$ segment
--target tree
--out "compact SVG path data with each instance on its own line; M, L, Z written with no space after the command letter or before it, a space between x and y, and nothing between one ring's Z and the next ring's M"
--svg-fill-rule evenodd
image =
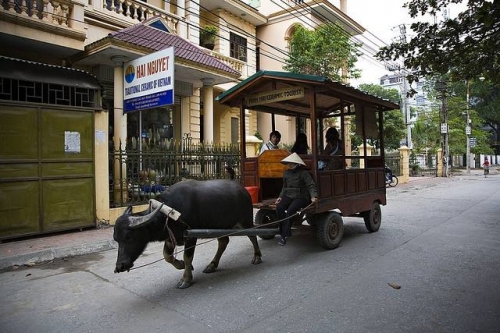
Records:
M429 110L431 111L420 113L412 129L413 152L418 154L427 153L436 153L437 149L441 147L440 121L440 111L436 109Z
M401 110L392 110L384 113L384 141L386 149L396 149L400 147L400 142L405 136L405 124ZM361 84L358 88L372 95L385 99L387 99L395 103L400 103L400 98L398 90L394 89L386 89L379 85L371 84Z
M461 82L450 84L449 89L450 92L447 104L448 114L448 123L450 130L449 138L450 152L453 155L461 155L466 153L466 136L465 132L467 105L467 84ZM478 95L480 82L469 82L469 117L471 120L471 133L470 137L476 138L477 146L471 148L471 153L482 153L489 154L493 152L490 146L490 132L484 129L486 124L485 120L480 115L479 105L481 104L481 99Z
M452 81L463 81L483 76L494 84L500 84L500 64L498 50L500 46L500 1L474 0L468 0L467 9L462 12L455 18L448 18L441 22L436 23L418 22L411 25L414 37L408 42L395 42L377 52L377 58L384 61L393 61L403 58L405 67L413 71L408 76L409 82L418 81L418 77L423 77L449 74ZM428 14L435 16L446 8L447 4L463 2L458 0L411 0L404 5L409 11L410 16L414 18Z
M467 84L464 82L450 83L446 84L446 89L443 91L429 90L429 97L432 99L442 99L442 94L446 95L446 106L448 123L448 143L450 155L462 155L466 153L466 135L465 130L467 115ZM440 100L433 109L429 111L420 113L414 126L412 131L413 135L413 149L415 153L435 153L437 149L441 147L442 134L440 132L440 125L442 121L442 115L440 107ZM478 107L480 99L477 95L479 91L475 84L470 84L469 89L470 94L469 101L469 117L471 121L472 132L470 136L476 138L478 146L471 148L471 153L491 153L492 151L489 145L489 132L484 130L485 121L480 117ZM436 86L437 83L428 78L429 87Z
M495 150L495 154L500 154L500 84L491 84L488 82L480 80L481 81L472 82L470 89L472 91L471 98L471 106L476 110L486 126L493 135L494 142L492 144Z
M337 25L329 23L320 26L315 30L307 30L299 24L295 25L295 31L290 40L290 50L288 59L285 60L284 70L295 73L325 76L333 80L341 81L347 79L360 77L360 71L354 67L360 54L359 49L361 45L351 41L348 34Z

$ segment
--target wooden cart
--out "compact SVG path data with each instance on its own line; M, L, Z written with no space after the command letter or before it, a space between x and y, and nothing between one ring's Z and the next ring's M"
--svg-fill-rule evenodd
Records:
M303 75L286 72L260 71L215 98L222 104L240 109L241 182L243 186L258 190L258 195L254 207L258 209L255 220L256 225L268 224L278 220L273 203L281 191L284 166L279 162L290 153L285 150L269 150L257 157L246 157L245 113L247 109L272 115L272 126L275 130L275 114L296 118L296 124L304 124L310 136L311 154L301 155L318 187L319 195L317 204L302 213L300 223L305 219L308 224L315 227L319 243L325 248L330 249L336 248L340 244L343 234L343 216L355 216L363 218L368 231L375 232L379 230L382 216L381 205L386 205L386 188L384 172L384 147L383 126L384 112L400 108L397 104L365 93L357 89L321 76ZM325 119L338 119L339 133L350 133L341 137L344 143L344 155L335 157L320 155L324 147ZM378 153L371 156L366 145L355 153L351 152L351 130L361 142L376 142ZM318 170L318 160L340 159L341 168ZM264 230L260 236L264 238L273 238L274 234Z

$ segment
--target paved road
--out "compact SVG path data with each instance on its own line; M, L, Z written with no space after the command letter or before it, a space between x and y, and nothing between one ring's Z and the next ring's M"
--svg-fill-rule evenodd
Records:
M247 237L233 237L217 273L204 275L201 271L215 253L215 242L206 243L196 250L194 263L195 284L184 291L174 287L182 273L161 262L127 273L113 274L116 250L0 273L0 327L3 332L264 332L498 332L500 325L500 289L497 284L500 274L500 176L486 178L469 176L452 178L438 183L425 181L388 189L388 205L383 208L383 225L378 233L369 234L360 219L345 218L346 229L342 246L335 250L326 251L319 247L311 230L305 227L295 231L287 246L279 247L275 241L260 241L264 262L257 266L251 266L252 249ZM136 264L146 264L161 258L161 244L152 244Z

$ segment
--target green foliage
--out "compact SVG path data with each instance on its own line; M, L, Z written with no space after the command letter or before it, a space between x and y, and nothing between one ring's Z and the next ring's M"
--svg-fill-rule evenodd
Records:
M218 29L216 26L212 25L205 25L200 31L200 42L202 45L207 44L214 44L215 40L215 36L216 37L218 33Z
M480 77L484 77L496 84L500 84L500 63L498 59L498 43L500 28L500 1L474 0L468 0L467 8L454 18L435 23L419 22L411 24L412 36L409 42L395 42L386 47L381 48L377 56L380 60L387 61L403 59L405 67L415 69L408 77L410 82L429 75L439 75L450 74L451 80L456 81ZM409 9L410 16L414 18L428 14L439 17L448 4L462 2L455 0L410 0L403 6Z
M362 84L357 88L365 92L378 97L389 100L392 102L400 104L401 100L399 93L397 89L386 89L383 87L379 85L373 84Z
M398 149L400 146L400 141L406 136L406 128L403 116L400 110L392 110L384 113L384 136L385 148L388 150ZM371 84L360 84L359 89L378 97L389 100L395 103L399 103L400 99L399 92L395 89L386 89L379 85Z
M412 129L412 135L413 151L416 153L436 153L441 144L440 123L440 114L438 109L432 109L431 111L420 113Z
M448 142L451 155L462 155L466 153L466 135L465 131L467 115L467 85L465 82L449 83L446 90L446 106L448 114ZM422 153L426 151L435 153L437 149L441 147L442 135L440 132L440 125L442 121L441 106L441 100L431 111L420 113L412 131L413 148L416 153ZM489 145L490 132L484 129L486 123L480 114L480 108L484 100L479 96L482 94L479 82L470 83L469 90L470 94L469 99L469 107L468 111L471 122L472 131L470 137L476 138L477 142L477 147L471 147L471 153L484 153L488 154L493 152ZM435 90L431 95L439 95Z
M352 42L347 33L335 24L325 24L320 26L315 30L308 30L297 24L295 27L295 31L290 41L290 53L285 65L283 66L284 70L295 73L325 76L333 80L341 81L350 78L360 78L360 71L354 67L360 54L359 49L361 44Z

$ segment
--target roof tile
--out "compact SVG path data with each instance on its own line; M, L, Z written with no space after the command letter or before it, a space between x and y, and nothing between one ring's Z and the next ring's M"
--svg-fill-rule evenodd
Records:
M239 74L236 70L210 55L205 53L201 48L189 41L177 35L162 31L141 23L109 34L110 38L148 48L157 51L173 46L174 48L174 55L179 58L199 63L203 65L211 67L218 70L224 71L232 75Z

